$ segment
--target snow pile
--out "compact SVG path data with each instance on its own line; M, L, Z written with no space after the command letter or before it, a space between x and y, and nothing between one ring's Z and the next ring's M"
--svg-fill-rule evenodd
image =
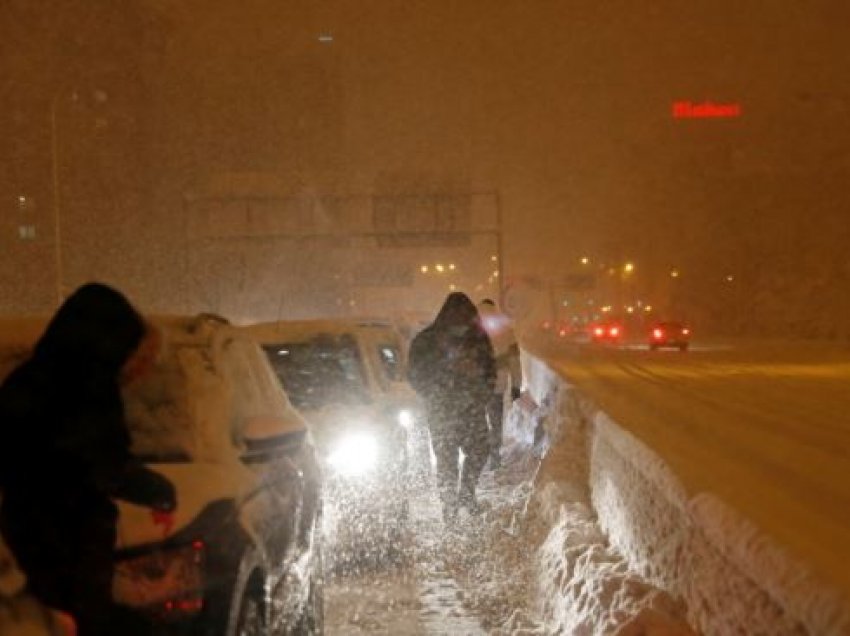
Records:
M589 422L583 418L585 404L579 395L567 389L540 361L529 358L526 362L525 376L530 392L541 405L537 410L515 409L507 421L510 434L521 438L538 437L541 426L545 429L546 455L537 478L527 525L540 539L534 558L540 609L546 633L579 634L622 634L688 635L694 634L684 619L684 606L661 588L652 584L633 567L599 524L591 504L589 434Z
M653 586L633 571L623 557L610 543L595 521L595 516L589 506L577 500L559 505L559 515L538 554L540 587L547 592L542 595L543 615L548 631L566 634L656 634L685 635L693 633L682 619L683 609L670 595ZM541 497L553 496L545 487Z
M533 613L535 604L534 593L535 587L534 550L539 541L539 533L520 522L531 496L533 480L540 461L528 453L528 445L508 444L503 453L503 468L497 473L488 471L483 476L477 494L486 511L478 518L466 518L464 527L444 538L441 557L446 568L461 590L463 605L473 611L488 634L522 636L543 633Z
M539 516L551 529L538 554L540 587L547 630L564 633L691 634L684 619L704 634L757 633L782 634L837 634L850 632L846 605L838 595L814 579L803 564L797 562L739 514L716 497L705 492L690 497L668 466L653 452L565 382L557 378L540 360L528 359L525 374L536 400L550 405L544 424L551 447L539 476L534 503ZM530 420L525 427L536 428L539 423Z

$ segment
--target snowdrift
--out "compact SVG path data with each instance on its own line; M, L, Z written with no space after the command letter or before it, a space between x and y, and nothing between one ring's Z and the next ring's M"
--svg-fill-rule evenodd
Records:
M539 409L514 409L509 424L511 436L540 439L543 430L548 451L538 476L532 505L546 535L537 551L537 571L546 632L577 634L689 634L692 628L705 635L750 634L850 634L850 616L847 600L819 580L738 513L710 493L687 493L668 466L650 449L549 369L545 362L524 353L524 372L530 395Z

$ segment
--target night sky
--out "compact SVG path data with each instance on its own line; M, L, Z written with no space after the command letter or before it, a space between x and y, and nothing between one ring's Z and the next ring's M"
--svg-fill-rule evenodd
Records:
M848 335L847 320L836 317L833 304L849 280L846 177L850 164L848 114L850 53L843 41L850 12L845 2L830 2L626 2L509 1L477 2L363 0L342 2L136 0L112 8L108 2L41 2L6 0L2 15L5 146L3 248L9 262L52 262L50 103L58 98L59 173L65 223L67 286L104 274L156 310L186 310L182 233L177 226L187 194L270 190L289 193L376 193L391 183L438 190L447 187L500 193L504 212L505 274L559 280L586 254L598 263L636 262L635 284L646 296L669 296L667 274L675 266L687 282L677 298L678 307L702 320L779 333L817 322L814 335ZM15 291L22 279L11 265L0 277L3 312L34 311L51 304L51 281L43 266L28 271L25 298ZM45 231L42 247L20 244L15 196L25 191L36 199L36 224ZM675 120L673 102L738 104L739 118Z

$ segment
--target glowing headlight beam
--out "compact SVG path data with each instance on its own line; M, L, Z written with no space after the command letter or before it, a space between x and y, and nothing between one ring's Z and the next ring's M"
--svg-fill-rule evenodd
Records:
M372 469L376 463L378 455L378 444L374 437L368 434L353 434L342 439L334 448L327 458L329 465L336 471L344 476L353 477L360 476Z
M404 409L398 412L398 421L400 425L406 429L412 428L414 422L414 418L412 412L406 409Z

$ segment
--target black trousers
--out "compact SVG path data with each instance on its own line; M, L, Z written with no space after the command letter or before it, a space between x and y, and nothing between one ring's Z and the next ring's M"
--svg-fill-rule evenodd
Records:
M437 482L441 500L445 508L451 511L462 505L471 506L475 501L475 492L478 480L488 457L490 445L484 404L469 406L455 410L440 408L429 409L428 420L432 447L437 463ZM463 451L464 460L461 466L460 455Z
M489 424L490 452L491 457L498 459L503 441L504 396L502 393L493 393L486 405L487 419Z

